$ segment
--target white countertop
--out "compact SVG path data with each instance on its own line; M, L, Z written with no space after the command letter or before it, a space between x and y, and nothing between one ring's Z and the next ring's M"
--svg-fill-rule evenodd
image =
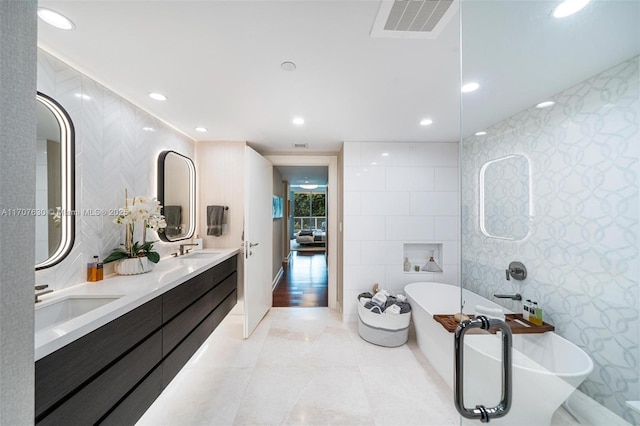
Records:
M171 257L163 259L148 273L126 276L112 275L99 282L83 283L41 296L36 308L45 307L69 296L119 296L118 299L70 320L42 330L35 334L35 357L36 361L123 315L197 275L230 258L238 253L239 249L206 249L193 252L177 258ZM203 257L204 253L211 253L211 257ZM196 254L193 258L189 257Z

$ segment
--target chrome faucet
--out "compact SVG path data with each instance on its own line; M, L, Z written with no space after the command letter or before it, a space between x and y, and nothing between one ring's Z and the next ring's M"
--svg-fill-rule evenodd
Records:
M54 291L53 289L45 290L49 286L45 284L46 285L35 285L35 292L36 290L35 297L35 303L40 303L39 296L46 294L51 293ZM40 291L40 290L44 290L45 291Z
M185 253L185 247L188 246L198 246L198 244L190 243L186 243L184 244L180 244L179 249L179 255L183 255L189 252L189 248Z
M494 294L493 296L497 298L510 299L520 301L522 300L522 298L521 294L517 293L515 294Z

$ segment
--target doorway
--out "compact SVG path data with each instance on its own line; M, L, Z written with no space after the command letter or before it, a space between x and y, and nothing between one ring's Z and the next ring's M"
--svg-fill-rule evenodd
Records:
M281 177L286 190L284 215L285 221L282 239L283 254L282 258L283 272L275 286L273 300L274 306L282 307L305 306L332 307L329 296L331 284L329 252L331 239L329 207L329 165L311 165L281 164L274 162L274 168Z

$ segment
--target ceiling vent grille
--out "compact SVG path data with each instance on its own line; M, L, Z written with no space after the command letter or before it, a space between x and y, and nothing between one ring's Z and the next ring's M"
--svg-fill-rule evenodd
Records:
M308 144L306 143L294 143L293 146L293 148L298 149L308 149Z
M459 7L458 0L383 0L371 32L371 37L402 38L435 38L457 12Z

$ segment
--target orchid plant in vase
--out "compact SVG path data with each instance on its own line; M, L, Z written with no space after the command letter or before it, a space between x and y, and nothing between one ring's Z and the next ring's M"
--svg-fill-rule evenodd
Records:
M157 263L160 259L160 255L156 252L152 250L154 241L147 241L147 237L146 233L148 229L159 232L163 232L167 225L164 217L161 213L162 207L157 199L140 196L128 198L125 190L125 206L120 209L120 213L113 221L114 223L125 226L125 242L124 246L113 250L111 254L103 261L106 263L122 259L141 258L146 257L151 263ZM142 242L134 241L135 224L142 223Z

